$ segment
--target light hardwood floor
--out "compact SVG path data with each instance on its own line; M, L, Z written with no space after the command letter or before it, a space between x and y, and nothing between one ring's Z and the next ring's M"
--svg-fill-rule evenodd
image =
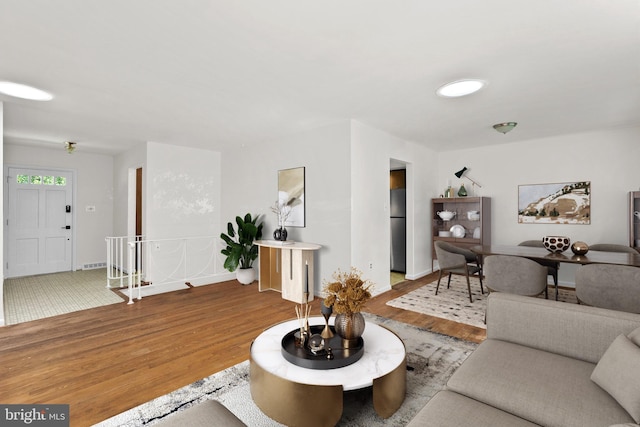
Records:
M235 280L145 298L132 305L116 304L0 328L0 402L5 404L36 403L70 403L71 426L89 426L164 394L248 359L251 340L271 324L294 317L294 303L283 300L278 292L258 292L257 285L241 286ZM434 274L416 281L405 282L396 286L390 291L371 300L365 311L478 343L485 338L485 330L386 306L387 301L432 281ZM313 301L314 313L319 313L320 298Z

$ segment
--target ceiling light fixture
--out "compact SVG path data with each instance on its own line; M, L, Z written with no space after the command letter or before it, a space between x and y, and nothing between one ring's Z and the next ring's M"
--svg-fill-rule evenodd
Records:
M505 134L509 132L514 129L517 125L517 123L515 122L504 122L506 123L501 123L493 125L493 128L497 131L501 133Z
M42 101L50 101L54 96L49 93L31 86L7 81L0 81L0 93L14 97L31 100Z
M72 142L69 141L65 142L65 148L69 154L73 153L76 147L76 142Z
M438 88L436 92L439 96L448 98L453 97L459 97L469 95L478 91L486 85L486 81L475 79L465 79L448 83Z

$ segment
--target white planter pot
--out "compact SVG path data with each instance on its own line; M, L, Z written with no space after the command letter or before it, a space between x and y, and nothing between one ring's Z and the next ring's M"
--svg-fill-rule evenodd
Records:
M254 281L256 276L255 274L255 270L251 267L252 268L242 269L237 269L236 272L236 277L239 282L244 285L246 285L250 284Z

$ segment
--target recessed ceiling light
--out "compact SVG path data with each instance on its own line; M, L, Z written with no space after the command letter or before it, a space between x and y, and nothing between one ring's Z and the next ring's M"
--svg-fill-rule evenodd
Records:
M486 85L486 82L482 80L472 79L465 79L448 83L444 85L437 89L436 93L440 96L445 97L459 97L471 94L476 92Z
M31 86L5 81L0 81L0 93L11 96L30 100L45 101L50 101L54 96L49 93Z

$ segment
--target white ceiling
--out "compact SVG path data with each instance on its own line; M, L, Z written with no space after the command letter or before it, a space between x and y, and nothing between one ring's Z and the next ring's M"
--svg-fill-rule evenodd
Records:
M36 86L55 94L51 102L22 101L3 95L5 143L61 145L67 140L78 141L78 151L116 153L148 141L217 149L237 144L251 145L276 140L280 136L341 120L355 119L405 139L443 150L504 143L610 127L640 125L640 0L402 0L327 0L321 1L291 0L0 0L0 78ZM490 82L481 92L465 98L445 99L435 96L435 89L449 81L472 77ZM491 125L512 120L520 124L508 135L498 134Z

